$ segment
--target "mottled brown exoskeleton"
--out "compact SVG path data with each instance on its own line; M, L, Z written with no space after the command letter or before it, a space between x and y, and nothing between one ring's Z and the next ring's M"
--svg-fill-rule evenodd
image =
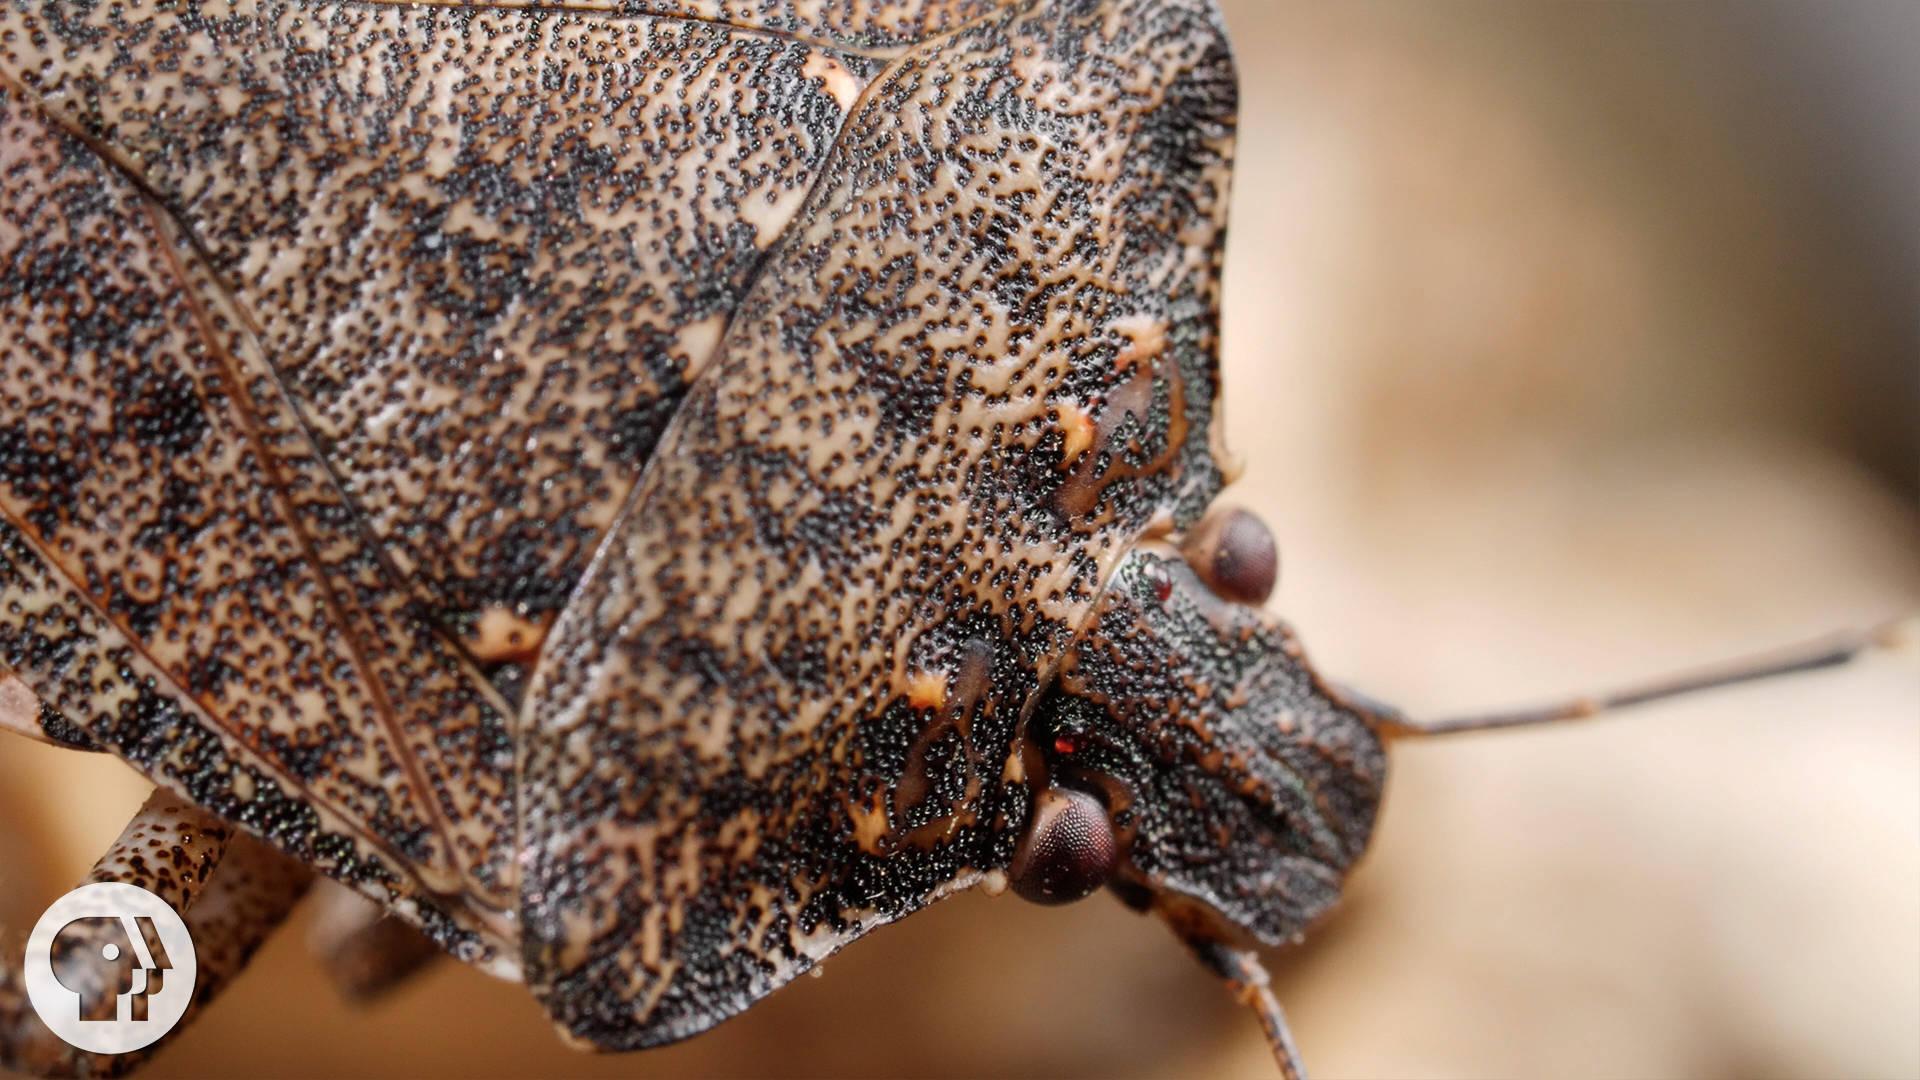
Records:
M144 882L182 909L202 940L204 995L239 967L316 870L374 899L393 919L339 935L345 967L423 957L408 926L459 959L527 984L570 1040L611 1050L690 1037L739 1012L869 930L975 885L1061 902L1102 888L1156 913L1257 1007L1286 1069L1298 1066L1251 946L1292 940L1333 904L1374 823L1389 736L1577 716L1607 702L1436 724L1410 722L1317 676L1288 629L1260 612L1279 566L1271 537L1249 514L1210 507L1232 473L1217 423L1217 300L1236 110L1234 65L1212 0L560 0L549 4L308 0L0 0L0 661L0 722L28 734L123 757L163 789L95 876ZM39 1071L122 1068L53 1047L19 999L9 955L0 998L0 1052Z

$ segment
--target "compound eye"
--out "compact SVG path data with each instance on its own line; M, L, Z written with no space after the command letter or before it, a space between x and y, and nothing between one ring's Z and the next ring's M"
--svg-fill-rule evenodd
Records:
M1252 605L1262 604L1268 599L1276 583L1279 566L1279 556L1273 535L1259 517L1243 509L1229 508L1211 514L1189 533L1182 554L1195 572L1215 593L1226 599Z
M1113 826L1100 800L1086 792L1054 786L1037 797L1032 823L1009 868L1014 890L1025 899L1044 904L1063 904L1083 898L1105 884L1111 876L1118 859L1118 845Z

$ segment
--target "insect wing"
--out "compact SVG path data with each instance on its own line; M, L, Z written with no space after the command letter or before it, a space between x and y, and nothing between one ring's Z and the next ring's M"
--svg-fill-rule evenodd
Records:
M847 942L1007 864L1029 797L1011 750L1022 711L1085 618L1120 552L1155 519L1191 519L1221 480L1207 440L1215 401L1216 288L1235 102L1232 63L1211 5L1143 1L1013 7L894 58L860 98L796 223L775 250L553 635L529 691L523 780L524 926L528 978L566 1032L600 1047L648 1046L693 1034L737 1012Z
M502 777L512 762L502 722L477 683L459 678L458 660L336 528L348 518L336 489L278 393L240 314L153 201L11 86L0 88L0 137L9 159L0 181L0 260L8 266L0 296L7 412L0 430L0 567L0 653L44 703L164 785L410 912L470 959L489 951L476 926L455 927L430 896L466 892L498 902L501 883L457 845L462 833L506 812L504 784L457 804L441 798L456 766L443 747L469 748Z
M212 18L193 4L132 8L0 5L0 86L5 86L4 358L0 506L7 511L5 653L35 691L153 776L370 892L450 934L482 932L496 967L513 970L514 845L514 702L544 633L736 306L747 279L793 214L870 59L763 27L714 25L702 11L664 17L421 5L262 2L231 5ZM843 27L878 42L912 24Z

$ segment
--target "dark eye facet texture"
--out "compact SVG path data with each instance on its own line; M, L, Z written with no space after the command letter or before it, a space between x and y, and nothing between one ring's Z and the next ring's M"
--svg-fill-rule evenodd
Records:
M1072 788L1051 787L1038 796L1028 834L1008 870L1013 888L1022 897L1042 904L1060 904L1082 899L1109 881L1118 857L1117 838L1104 806L1095 796Z
M1245 604L1260 605L1269 598L1276 584L1279 570L1279 554L1272 532L1259 517L1244 509L1228 508L1213 511L1192 531L1182 551L1196 573L1222 598Z

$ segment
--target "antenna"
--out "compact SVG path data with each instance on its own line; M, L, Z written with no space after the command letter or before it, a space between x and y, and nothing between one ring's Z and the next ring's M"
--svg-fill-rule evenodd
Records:
M1899 647L1909 634L1900 621L1892 621L1868 630L1838 633L1788 649L1741 658L1715 666L1594 695L1580 696L1534 707L1428 720L1408 718L1395 709L1352 694L1353 704L1372 715L1378 732L1389 737L1424 737L1582 720L1619 709L1756 680L1823 669L1847 663L1867 651Z

